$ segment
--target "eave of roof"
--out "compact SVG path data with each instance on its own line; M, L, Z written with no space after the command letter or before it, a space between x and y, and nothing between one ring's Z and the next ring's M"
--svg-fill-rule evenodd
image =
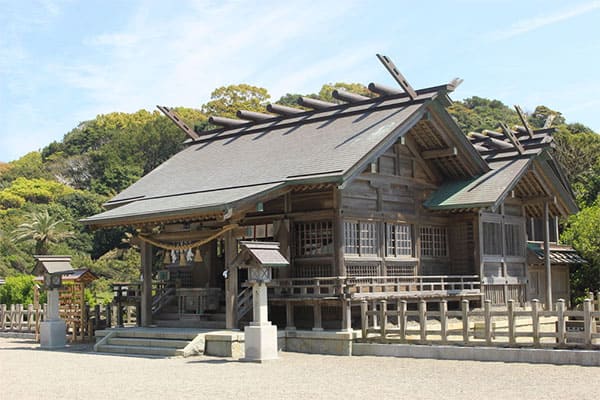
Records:
M483 208L490 207L494 209L503 201L527 170L531 162L530 158L522 158L513 160L494 163L491 163L492 170L474 179L449 182L445 183L437 190L425 201L424 206L431 210L443 210L464 209Z
M587 264L587 260L579 256L576 250L571 247L566 245L550 244L549 249L549 257L552 264ZM528 248L529 254L533 257L533 261L530 257L529 262L537 264L542 263L545 259L543 244L536 242L528 242Z

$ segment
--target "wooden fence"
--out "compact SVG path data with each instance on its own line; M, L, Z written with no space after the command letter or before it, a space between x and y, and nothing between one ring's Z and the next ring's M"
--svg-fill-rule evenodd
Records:
M21 304L16 304L10 305L0 304L0 332L6 331L15 332L25 332L30 333L39 332L39 325L46 313L46 305L36 308L32 305L25 306Z
M65 319L67 326L67 333L72 340L88 338L93 337L95 331L99 329L136 324L138 309L134 306L119 306L113 304L109 305L96 305L93 309L86 305L86 322L82 325L86 328L82 330L75 325L69 323L68 316L71 310L61 310L61 318ZM39 336L39 327L44 318L47 313L47 304L36 307L32 305L13 304L11 305L0 304L0 332L10 332L33 333Z
M511 299L505 308L492 308L490 299L485 301L483 309L470 310L468 300L461 301L461 310L448 310L448 303L444 300L434 303L421 300L417 305L417 310L409 310L404 300L389 305L385 300L376 302L361 301L361 324L363 341L388 343L449 344L479 346L528 347L542 347L565 348L573 347L600 348L600 335L597 331L597 325L600 320L600 311L594 311L594 299L586 299L581 310L566 310L565 303L561 298L552 311L541 310L538 300L532 300L530 309L519 309Z

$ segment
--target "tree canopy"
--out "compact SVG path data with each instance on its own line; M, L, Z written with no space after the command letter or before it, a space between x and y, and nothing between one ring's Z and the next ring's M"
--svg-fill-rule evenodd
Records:
M122 240L128 230L119 228L90 231L78 221L82 218L100 212L106 200L155 168L183 148L186 135L159 112L141 110L133 113L112 112L81 123L65 134L62 140L51 143L39 152L31 152L10 163L0 163L0 277L28 274L34 267L33 253L49 252L72 254L74 267L88 267L101 277L96 286L105 291L112 279L127 280L138 278L139 253ZM600 136L584 125L576 122L569 124L560 112L540 104L526 116L532 128L542 128L550 115L554 115L556 149L555 154L571 182L581 211L567 221L561 221L565 228L561 239L577 249L591 263L577 270L573 278L576 293L600 289L600 244L598 240L600 208ZM262 112L270 97L266 89L246 84L222 86L214 90L209 101L195 109L179 107L174 110L187 124L200 131L206 128L208 115L234 117L239 109ZM521 124L516 112L501 101L474 96L454 103L448 110L464 133L497 128L500 121L510 126ZM330 93L336 88L367 96L374 96L362 84L337 82L324 84L318 92L303 95L337 103ZM276 100L280 104L297 107L297 98L302 94L287 94Z

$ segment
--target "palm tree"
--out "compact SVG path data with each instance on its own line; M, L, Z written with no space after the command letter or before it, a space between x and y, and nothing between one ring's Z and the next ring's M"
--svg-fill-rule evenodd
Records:
M59 241L73 236L73 234L65 225L63 220L50 215L47 210L32 212L28 217L27 221L19 225L13 232L13 239L15 242L24 241L31 241L35 243L35 250L37 255L47 255L50 244L59 242Z

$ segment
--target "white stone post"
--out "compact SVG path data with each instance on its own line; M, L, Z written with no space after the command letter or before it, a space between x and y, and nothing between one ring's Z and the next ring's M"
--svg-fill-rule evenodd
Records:
M253 282L253 321L244 329L245 337L245 360L259 362L276 359L278 358L277 327L273 325L268 319L267 287L265 282Z
M63 347L66 345L66 323L60 319L59 310L59 293L58 289L53 289L48 291L48 312L47 317L44 321L40 323L40 348L51 349Z

